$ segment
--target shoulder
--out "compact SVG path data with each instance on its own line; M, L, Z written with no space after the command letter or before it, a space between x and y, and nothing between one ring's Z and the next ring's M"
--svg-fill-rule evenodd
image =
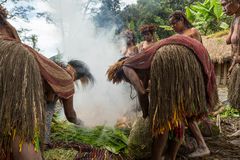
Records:
M201 39L201 34L199 30L195 28L191 28L191 34L194 38L199 39Z
M191 28L190 30L192 34L196 35L200 35L200 34L199 30L195 28Z

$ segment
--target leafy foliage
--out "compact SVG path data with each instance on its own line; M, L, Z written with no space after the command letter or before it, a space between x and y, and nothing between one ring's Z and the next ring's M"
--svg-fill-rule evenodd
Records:
M206 34L210 34L219 31L223 30L228 29L230 24L231 18L227 17L223 14L222 8L219 0L201 0L197 1L191 0L137 0L137 3L135 4L128 5L121 9L121 0L102 0L101 3L102 4L96 15L94 16L94 20L100 22L98 26L103 27L116 25L120 31L121 30L128 28L134 31L136 35L138 42L142 40L139 31L140 26L144 24L150 23L158 26L157 33L157 37L160 39L167 37L174 33L169 25L168 18L170 14L174 11L179 10L185 11L187 16L194 26L199 29L202 33Z
M236 109L235 109L230 106L226 106L224 110L220 115L222 118L233 117L240 117L240 112Z
M148 23L154 24L157 26L165 25L168 24L168 19L169 15L172 11L172 9L165 6L167 5L166 1L154 0L149 1L147 0L138 0L136 4L131 5L127 6L122 10L121 15L123 21L125 25L125 28L129 28L137 33L137 38L139 42L141 40L141 36L139 33L139 29L141 25L146 24L150 24ZM166 31L163 29L159 27L157 31L158 38L164 38L172 34L172 32Z
M208 34L216 32L224 29L228 29L230 27L229 26L226 22L230 20L230 19L225 16L222 9L220 2L220 0L206 0L203 2L196 2L193 4L187 7L186 8L186 15L188 19L192 22L194 26L204 33L205 35Z
M173 32L170 26L168 26L169 22L168 23L168 18L171 13L176 10L184 10L185 6L192 4L195 0L137 0L137 3L135 4L128 5L121 9L121 0L102 0L101 3L102 4L96 15L94 17L94 21L96 21L98 25L96 26L101 27L111 26L115 25L119 31L128 28L135 32L138 42L142 40L142 36L140 35L139 30L140 26L144 24L154 24L159 27L156 32L157 38L160 39L167 37L173 34Z
M74 125L70 124L66 122L57 122L52 125L52 130L51 139L54 141L62 141L67 142L69 141L79 143L83 143L87 144L104 149L105 149L113 153L117 154L120 152L124 152L126 151L128 138L127 137L121 130L108 127L100 126L93 128L83 128L77 127Z
M48 12L40 12L36 10L36 7L33 2L35 1L31 0L9 0L11 1L2 0L1 2L0 0L0 4L6 7L7 6L13 6L9 8L8 9L7 7L9 14L8 18L14 21L18 21L19 19L29 23L31 18L35 18L33 17L40 18L44 18L47 22L52 23L53 23L51 16ZM21 28L17 30L21 38L24 42L28 42L33 48L39 51L40 50L37 46L38 38L36 34L29 34L29 33L31 30L27 28ZM43 1L47 1L45 0L40 0Z

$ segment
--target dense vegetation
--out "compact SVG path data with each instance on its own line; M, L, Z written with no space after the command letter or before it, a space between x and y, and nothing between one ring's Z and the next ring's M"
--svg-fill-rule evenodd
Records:
M132 30L136 33L138 42L141 38L139 34L139 27L144 24L149 23L156 24L154 25L158 26L157 35L160 39L167 37L173 33L169 25L168 18L171 13L177 10L180 10L186 13L187 16L194 26L200 30L204 35L209 34L229 28L229 26L231 19L224 14L221 7L220 0L202 0L198 1L182 0L137 0L137 3L135 4L128 5L121 9L121 0L101 0L101 7L96 10L93 16L94 21L98 27L102 27L106 28L111 27L115 25L120 32L123 29L128 28Z

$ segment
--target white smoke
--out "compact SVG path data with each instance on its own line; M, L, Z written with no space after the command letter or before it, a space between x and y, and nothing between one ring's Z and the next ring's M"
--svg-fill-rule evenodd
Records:
M121 2L125 4L125 5L136 4L137 2L137 0L122 0Z
M66 60L77 59L84 61L89 67L96 80L95 85L91 88L82 89L82 87L76 88L76 93L74 96L74 104L78 117L83 120L86 125L91 126L106 124L107 125L114 125L117 119L128 111L136 101L132 101L129 97L130 93L129 85L115 85L107 81L106 72L109 66L121 57L119 45L113 41L114 33L114 29L107 32L103 32L98 30L96 34L96 29L94 25L90 20L83 16L80 3L75 0L52 0L51 5L55 10L55 17L62 31L62 49Z

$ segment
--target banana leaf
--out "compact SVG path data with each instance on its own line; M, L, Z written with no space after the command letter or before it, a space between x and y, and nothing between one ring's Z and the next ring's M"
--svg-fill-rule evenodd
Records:
M84 128L78 127L65 121L61 122L56 122L52 124L51 135L51 139L54 144L54 141L70 142L74 142L84 144L92 145L92 146L100 148L105 149L115 154L117 154L121 152L126 152L127 148L127 143L128 139L124 132L118 129L112 128L111 127L99 126L92 128Z

